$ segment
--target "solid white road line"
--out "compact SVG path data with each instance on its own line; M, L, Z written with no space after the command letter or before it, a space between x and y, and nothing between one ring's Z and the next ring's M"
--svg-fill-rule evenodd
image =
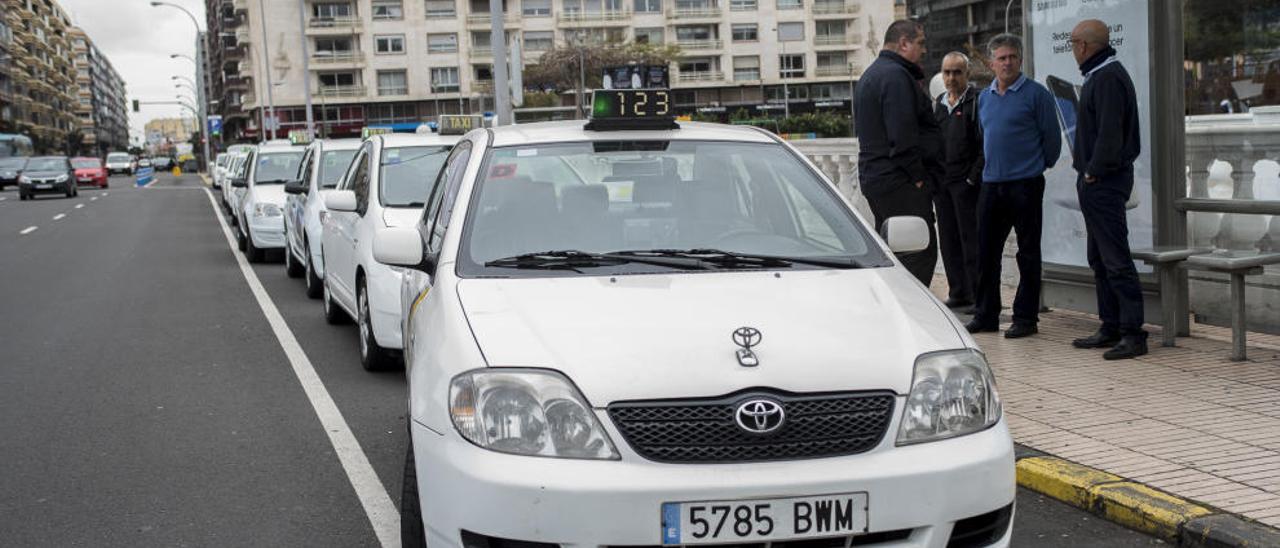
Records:
M53 218L54 221L61 220L61 219L66 217L66 214L61 213L56 215Z
M75 209L80 209L84 207L86 205L84 204L77 204L75 207Z
M205 192L227 242L253 294L276 336L326 433L364 509L381 545L385 548L400 548L400 523L398 511L338 408L294 335L243 255L236 251L236 244L229 227L223 218L211 192L206 187Z
M35 226L31 226L26 228L21 231L20 232L21 235L25 235L35 231L39 227Z

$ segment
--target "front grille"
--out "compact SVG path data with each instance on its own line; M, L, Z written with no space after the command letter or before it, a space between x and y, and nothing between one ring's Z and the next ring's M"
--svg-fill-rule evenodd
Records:
M892 416L894 397L891 392L871 392L799 395L771 391L751 390L717 398L619 402L609 405L608 414L628 444L641 456L653 461L676 463L721 463L805 459L857 454L873 448L883 437ZM740 404L754 399L766 399L780 404L785 414L785 422L773 432L762 434L748 432L739 426L735 414Z

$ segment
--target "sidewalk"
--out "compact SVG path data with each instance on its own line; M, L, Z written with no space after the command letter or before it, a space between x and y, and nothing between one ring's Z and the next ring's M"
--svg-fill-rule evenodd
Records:
M1173 507L1173 523L1153 528L1141 523L1124 523L1168 537L1171 524L1177 538L1188 521L1206 512L1229 513L1272 527L1280 527L1280 337L1249 332L1249 361L1230 362L1230 329L1192 324L1191 337L1178 339L1176 348L1160 347L1160 327L1150 326L1150 353L1137 359L1108 362L1101 358L1102 351L1074 349L1069 341L1096 331L1097 316L1057 309L1041 315L1038 335L1011 341L998 332L974 335L996 373L1005 413L1016 444L1155 488L1202 506ZM1003 296L1007 306L1012 300L1017 269L1006 262ZM939 271L930 290L945 299L946 279ZM1020 463L1019 483L1035 489L1033 482ZM1109 502L1093 500L1082 505L1098 513L1107 514L1098 506ZM1001 327L1009 326L1006 314Z

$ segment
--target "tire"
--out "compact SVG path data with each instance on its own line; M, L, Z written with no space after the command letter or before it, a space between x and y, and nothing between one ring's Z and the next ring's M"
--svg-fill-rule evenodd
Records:
M246 246L245 253L247 258L250 263L261 263L265 261L265 250L257 247L253 242L251 234L245 234Z
M285 233L285 238L286 244L284 250L284 257L286 273L289 278L299 278L303 276L304 272L304 268L294 259L292 250L289 244L289 239L287 231Z
M331 293L326 283L322 283L322 288L323 294L322 296L324 316L327 323L331 325L339 325L347 322L347 317L340 307L333 302Z
M366 371L379 371L391 368L395 361L388 351L379 345L372 330L372 323L367 294L367 288L363 280L359 284L357 292L357 327L359 331L359 345L361 364Z
M72 193L72 197L78 197L78 184L77 186L73 186Z
M310 252L309 243L304 240L304 267L305 293L307 297L314 299L319 298L322 294L323 290L322 286L323 282L315 271Z
M65 197L67 198L71 198L75 196L74 189L74 185L68 187L65 193Z
M402 480L402 492L400 512L401 534L401 547L406 548L427 548L425 528L422 518L412 437L410 434L407 448L405 465Z
M244 253L247 249L247 239L238 226L236 230L237 245L238 249Z

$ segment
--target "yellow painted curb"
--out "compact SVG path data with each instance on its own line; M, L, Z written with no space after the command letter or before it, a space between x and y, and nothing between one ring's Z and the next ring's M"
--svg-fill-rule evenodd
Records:
M1177 540L1181 526L1189 520L1216 513L1213 509L1199 505L1139 483L1126 481L1123 477L1054 457L1028 457L1017 462L1017 480L1019 485L1093 513L1130 528L1152 534L1170 540Z

